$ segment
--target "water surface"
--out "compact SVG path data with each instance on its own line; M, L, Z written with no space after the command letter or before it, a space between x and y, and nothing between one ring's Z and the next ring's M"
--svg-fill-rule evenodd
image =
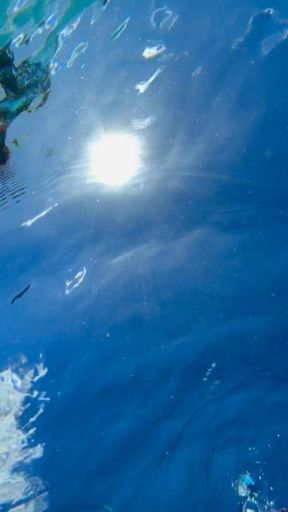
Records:
M111 0L104 10L100 2L34 0L17 2L0 1L0 40L3 47L10 42L18 66L24 59L48 67L51 84L48 100L39 108L17 115L6 133L11 158L0 174L1 283L0 468L0 503L3 511L80 511L110 512L239 511L244 503L233 483L246 471L252 475L260 500L271 512L287 505L287 235L287 104L288 7L285 1L185 0ZM115 185L115 178L132 163L130 150L117 143L99 161L99 141L112 134L126 134L139 146L136 169ZM28 290L11 305L11 301L29 285Z

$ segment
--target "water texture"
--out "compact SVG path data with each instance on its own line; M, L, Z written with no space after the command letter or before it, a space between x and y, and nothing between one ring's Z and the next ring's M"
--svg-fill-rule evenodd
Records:
M111 0L105 3L88 0L0 0L0 143L3 159L0 168L0 315L0 511L10 512L97 512L260 511L274 512L288 506L287 483L288 460L287 423L288 304L287 299L288 217L287 147L288 135L288 6L285 0L205 0Z

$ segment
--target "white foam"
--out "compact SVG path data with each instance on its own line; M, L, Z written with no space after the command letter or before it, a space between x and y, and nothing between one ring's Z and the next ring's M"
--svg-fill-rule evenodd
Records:
M25 471L25 467L32 461L43 456L43 444L31 444L31 437L35 432L35 427L31 429L30 424L34 423L39 415L45 410L42 402L37 411L23 428L19 423L23 412L27 405L27 400L34 402L39 394L32 388L35 382L48 371L41 362L38 367L20 374L10 368L3 370L0 374L0 507L5 504L12 503L16 505L18 501L25 500L25 505L14 506L12 511L23 512L41 512L48 509L47 494L41 479L35 477L31 478Z

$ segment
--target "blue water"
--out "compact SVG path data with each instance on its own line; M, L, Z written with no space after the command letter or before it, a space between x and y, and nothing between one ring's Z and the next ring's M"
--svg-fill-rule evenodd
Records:
M20 512L65 511L121 512L240 511L245 498L237 495L237 478L247 471L253 478L260 506L271 512L287 506L288 436L287 362L288 202L287 162L288 124L288 6L285 0L216 1L176 0L111 0L104 10L95 2L70 2L69 16L45 34L36 35L27 46L13 47L18 59L50 62L52 83L49 98L36 112L20 114L10 126L7 141L12 156L0 175L1 280L0 439L0 510ZM88 144L109 132L128 133L141 143L141 166L135 177L125 184L114 188L92 179ZM24 31L23 24L1 27L3 41ZM54 2L40 2L43 20L50 16ZM161 53L145 59L143 52L156 46ZM36 14L34 26L26 25L28 35L40 24ZM12 299L29 285L30 289L12 304ZM67 36L67 28L81 13L81 17ZM58 34L58 49L51 49Z

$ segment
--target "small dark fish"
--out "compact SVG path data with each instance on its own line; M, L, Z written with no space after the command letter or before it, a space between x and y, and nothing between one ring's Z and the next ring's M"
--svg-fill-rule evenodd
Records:
M30 284L20 292L12 299L10 304L12 304L17 300L21 298L30 288L31 285Z

